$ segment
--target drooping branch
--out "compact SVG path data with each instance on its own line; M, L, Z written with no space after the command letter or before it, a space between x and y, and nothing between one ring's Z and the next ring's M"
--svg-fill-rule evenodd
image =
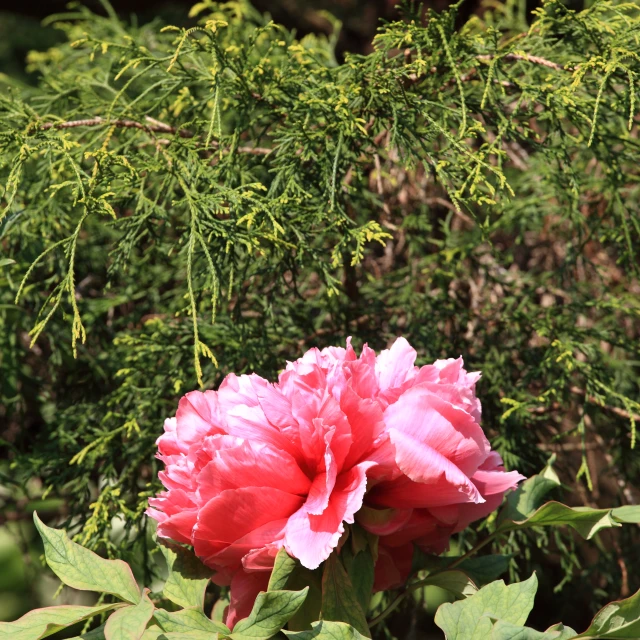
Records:
M107 120L99 116L93 118L56 122L48 122L39 126L39 130L60 129L67 129L83 127L108 126L123 128L133 128L145 131L149 133L163 133L177 136L188 139L197 137L192 131L182 128L176 127L166 124L147 115L145 124L134 120L125 119ZM271 153L273 149L262 147L241 146L237 148L238 152L251 155L267 155ZM210 141L209 146L216 149L221 145L216 141Z

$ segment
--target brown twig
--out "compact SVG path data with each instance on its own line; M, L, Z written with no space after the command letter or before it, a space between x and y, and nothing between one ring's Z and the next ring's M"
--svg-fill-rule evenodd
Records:
M106 125L121 128L133 128L145 131L151 133L155 133L159 132L178 136L182 138L190 139L195 137L194 133L186 129L174 127L148 116L145 123L127 119L107 120L99 116L93 118L59 122L50 122L40 125L40 130L59 129L67 129L81 127L88 127ZM271 153L273 149L261 147L253 147L244 146L236 148L239 152L252 155L267 155ZM210 146L214 148L219 148L219 143L215 141L211 141Z
M504 59L514 61L526 61L559 71L572 71L573 67L566 67L538 56L525 56L520 54L508 53L501 57ZM460 78L462 83L467 82L472 79L477 75L477 70L475 67L471 69ZM476 56L476 59L485 62L489 62L498 56L488 54L481 54ZM494 79L495 83L508 88L515 87L514 83L503 80ZM447 88L456 84L456 79L452 78L443 84L441 89ZM432 67L432 72L435 70Z
M537 56L517 54L515 53L508 53L501 57L504 59L512 61L526 61L553 69L559 71L569 71L574 70L570 67L565 67L559 64L541 57ZM483 54L475 56L479 60L485 61L490 61L497 56L492 55Z
M640 415L632 413L618 407L602 404L595 396L587 395L585 391L576 386L571 386L570 391L575 394L580 395L586 398L588 402L595 404L620 417L636 422L640 422Z
M148 117L149 124L144 124L136 121L125 119L120 119L109 121L99 116L93 118L59 122L49 122L40 126L40 130L57 129L64 129L105 125L114 126L121 128L134 128L150 132L161 132L174 134L184 138L193 138L193 133L184 129L177 130L176 128Z

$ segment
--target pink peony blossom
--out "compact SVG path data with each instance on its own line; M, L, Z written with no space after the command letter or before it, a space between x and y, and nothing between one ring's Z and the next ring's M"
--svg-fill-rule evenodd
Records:
M316 569L337 546L347 524L357 523L381 539L376 569L376 589L400 585L408 577L414 544L433 552L443 552L451 535L497 508L505 492L524 478L517 471L506 472L480 427L481 406L474 393L479 374L464 371L462 359L441 360L420 368L413 365L417 354L404 338L398 338L391 348L377 355L365 345L358 358L348 339L346 348L312 349L285 368L275 385L256 375L228 376L217 391L191 392L181 399L176 416L165 421L165 433L158 439L159 457L166 465L159 477L167 490L150 501L149 515L158 521L158 535L192 545L197 555L215 572L215 582L231 585L231 602L227 622L230 626L248 614L257 593L266 588L277 551L283 547L309 569Z

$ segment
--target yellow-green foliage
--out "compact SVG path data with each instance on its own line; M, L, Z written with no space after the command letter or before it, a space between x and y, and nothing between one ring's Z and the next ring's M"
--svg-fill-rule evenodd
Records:
M630 486L640 484L633 415L637 414L640 310L638 277L640 144L637 113L640 61L638 5L599 0L576 12L557 0L545 0L527 24L523 6L510 0L456 29L457 8L421 19L406 10L405 19L379 28L372 53L336 60L333 37L295 35L265 19L244 2L202 2L192 10L193 27L187 30L155 24L135 26L79 8L53 19L69 43L30 57L40 82L34 89L0 91L1 248L0 335L3 363L0 391L12 468L2 473L40 477L49 495L64 495L84 543L114 547L108 536L112 516L122 515L133 546L144 523L144 498L157 489L154 442L184 391L217 385L225 373L254 371L270 377L305 348L343 342L347 336L381 349L393 335L404 334L419 351L421 362L463 354L470 369L485 373L478 390L484 405L484 424L509 466L531 474L548 458L549 442L578 435L577 460L558 449L559 462L589 490L597 480L587 458L587 445L606 451L605 465L621 489L608 500L623 502ZM601 565L579 566L568 552L564 568L567 579L600 570L615 581L619 568L604 554ZM535 544L571 544L565 539L512 539L520 560L535 556Z

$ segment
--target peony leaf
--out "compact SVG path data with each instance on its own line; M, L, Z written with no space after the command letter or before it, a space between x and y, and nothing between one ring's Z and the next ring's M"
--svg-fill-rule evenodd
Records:
M557 502L548 502L524 520L516 521L503 521L499 529L508 531L536 526L559 526L566 525L571 527L586 539L591 539L599 530L622 526L617 520L613 518L611 509L594 509L587 507L570 507Z
M69 640L105 640L104 631L105 626L104 624L90 631L83 633L79 636L75 636ZM119 606L127 606L121 604Z
M33 610L13 622L0 622L0 640L39 640L79 622L89 619L98 614L125 606L121 603L98 606L57 606Z
M172 632L166 632L155 625L151 625L144 632L140 640L218 640L218 634L207 631Z
M303 631L296 632L284 631L284 634L291 640L365 640L365 636L361 634L353 627L343 622L337 622L324 620L312 623L312 629Z
M308 587L300 591L282 591L260 592L256 600L250 615L236 624L230 637L234 640L244 640L255 639L266 640L280 631L288 621L301 607L308 593Z
M454 603L446 603L440 606L436 612L434 623L444 631L447 638L458 640L485 640L491 637L493 626L493 619L498 619L516 626L523 626L533 606L537 585L537 579L534 573L528 580L508 586L501 580L485 586L472 596Z
M414 566L415 570L427 569L431 574L448 570L453 563L457 563L454 568L462 571L470 577L476 585L481 586L498 579L508 569L512 556L497 554L479 556L462 559L462 556L435 556L423 553L418 548L414 553Z
M289 577L299 564L297 560L289 555L283 546L279 551L276 557L274 567L268 585L268 591L284 590Z
M150 625L144 632L140 640L157 640L165 636L165 635L162 629L156 625Z
M561 623L559 623L546 630L547 637L545 637L545 640L570 640L578 634L571 628L566 626Z
M160 539L160 547L168 566L169 573L162 592L163 596L176 604L185 608L196 607L201 610L203 609L205 592L211 576L212 572L204 566L200 560L189 549Z
M289 630L294 631L309 629L312 623L320 618L322 601L322 576L320 572L310 570L298 564L288 580L287 585L290 590L298 590L308 587L308 592L303 604L300 608L288 622L287 626Z
M93 591L111 594L130 603L136 603L140 601L140 591L128 564L120 560L107 560L71 541L65 532L45 526L34 511L34 521L43 541L46 560L48 565L63 583L75 589Z
M322 580L322 618L326 620L348 623L364 636L371 637L363 609L359 602L353 585L337 554L333 553L325 562Z
M572 629L561 624L555 625L546 631L541 632L531 628L511 624L502 620L498 620L491 631L490 640L569 640L576 637L576 632Z
M508 569L512 556L496 554L497 555L485 555L466 559L459 564L458 568L463 571L473 580L476 585L484 585L498 579Z
M591 638L621 640L637 640L640 636L640 590L629 598L608 604L597 613L588 629L575 638Z
M368 544L362 550L358 551L354 555L349 547L345 546L342 550L340 554L346 570L353 587L355 595L364 613L368 611L371 598L374 581L374 560Z
M211 614L211 620L215 622L223 623L225 619L228 609L230 602L228 597L224 597L220 596L215 602L212 609Z
M204 631L210 634L220 633L227 636L231 631L224 624L210 620L203 612L197 609L185 609L175 612L169 612L161 609L157 609L154 614L155 619L163 630L167 632L185 632Z
M478 588L467 574L459 570L451 570L438 573L421 580L420 584L425 586L429 585L439 587L446 590L457 598L464 598L469 597L478 592Z
M516 521L525 519L535 511L542 503L545 496L553 489L561 485L552 467L546 467L542 472L529 478L520 484L517 489L507 496L505 507L499 517L499 521L506 521L511 520Z
M623 523L634 524L640 523L640 505L629 505L627 506L620 507L612 509L612 515L616 521Z
M106 640L140 640L144 633L147 625L154 613L155 608L148 596L149 590L145 589L138 604L122 608L110 616L106 623L104 632Z
M543 499L549 491L561 484L557 475L549 463L541 473L526 480L511 494L507 497L507 502L498 519L500 530L507 531L535 526L570 526L586 539L590 539L600 530L619 526L623 523L640 523L640 506L627 506L611 509L594 509L587 507L572 507L553 501L542 504Z

